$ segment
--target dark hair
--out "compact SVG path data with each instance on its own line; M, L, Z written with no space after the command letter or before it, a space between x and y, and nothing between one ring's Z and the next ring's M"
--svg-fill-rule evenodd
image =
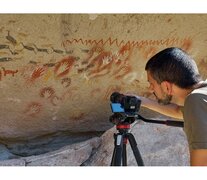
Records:
M152 58L150 58L145 67L145 70L150 72L152 76L159 84L164 81L168 81L175 84L176 85L181 88L189 88L196 84L201 80L202 80L200 75L199 74L197 66L195 62L186 52L179 48L174 47L170 47L163 50L154 55Z

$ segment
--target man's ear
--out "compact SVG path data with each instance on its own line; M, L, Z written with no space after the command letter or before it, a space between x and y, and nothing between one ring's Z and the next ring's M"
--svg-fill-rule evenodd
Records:
M161 84L161 87L165 93L169 94L167 95L172 95L172 83L171 83L167 81L163 81Z

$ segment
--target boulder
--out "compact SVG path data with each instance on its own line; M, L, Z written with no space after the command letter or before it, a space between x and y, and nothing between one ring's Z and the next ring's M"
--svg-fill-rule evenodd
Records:
M100 138L96 137L98 138L93 138L89 140L71 145L66 146L55 151L51 151L51 152L35 156L31 156L17 159L8 160L0 161L0 166L79 166L83 164L86 160L88 160L91 155L93 150L97 148L100 144L101 143Z
M182 128L176 127L170 127L162 125L143 123L136 123L132 125L131 132L134 136L136 140L138 148L141 154L145 166L189 166L189 153L187 140ZM102 140L102 144L94 154L89 161L86 162L85 165L89 166L108 166L110 165L113 152L114 144L113 134L116 133L116 128L114 127L103 134L101 138ZM129 143L127 145L127 157L129 166L136 166L137 164Z

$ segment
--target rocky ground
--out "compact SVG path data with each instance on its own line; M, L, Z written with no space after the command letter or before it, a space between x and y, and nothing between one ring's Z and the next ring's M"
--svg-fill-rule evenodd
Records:
M1 158L0 165L3 166L109 166L111 161L114 146L114 142L113 135L116 131L116 127L113 127L100 136L92 137L88 135L83 139L76 143L71 144L67 145L62 144L63 146L58 149L54 145L50 152L48 152L48 148L45 146L37 148L32 151L34 155L25 154L24 151L26 152L26 147L16 146L9 146L9 149L3 145L0 146ZM182 128L165 126L166 125L161 125L145 123L141 121L139 121L131 125L130 132L134 135L136 140L145 165L148 166L189 166L189 155L187 141L184 133ZM127 150L128 166L135 166L136 162L133 154L129 145L127 145ZM39 154L37 149L41 150L41 152L43 148L43 154ZM14 147L19 147L21 153L18 155L18 148L15 149ZM32 150L32 146L31 141L28 145ZM35 143L33 141L33 147L35 147ZM26 155L23 158L22 154ZM58 142L57 138L56 142Z

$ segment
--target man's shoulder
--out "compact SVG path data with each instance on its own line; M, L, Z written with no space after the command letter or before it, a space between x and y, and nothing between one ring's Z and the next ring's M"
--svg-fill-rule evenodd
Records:
M207 85L205 86L194 90L188 95L191 96L196 96L203 95L207 95Z
M205 102L206 105L207 101L207 87L201 87L203 88L196 89L191 92L186 98L185 100L185 104L189 104L193 103L194 105L199 102Z
M207 80L205 80L201 85L199 88L193 90L190 94L190 95L195 96L199 96L199 94L207 95Z
M188 95L185 100L184 107L187 103L188 105L192 104L195 105L199 103L204 102L206 105L207 101L207 81L204 81L204 82L200 88L195 89L189 94Z

